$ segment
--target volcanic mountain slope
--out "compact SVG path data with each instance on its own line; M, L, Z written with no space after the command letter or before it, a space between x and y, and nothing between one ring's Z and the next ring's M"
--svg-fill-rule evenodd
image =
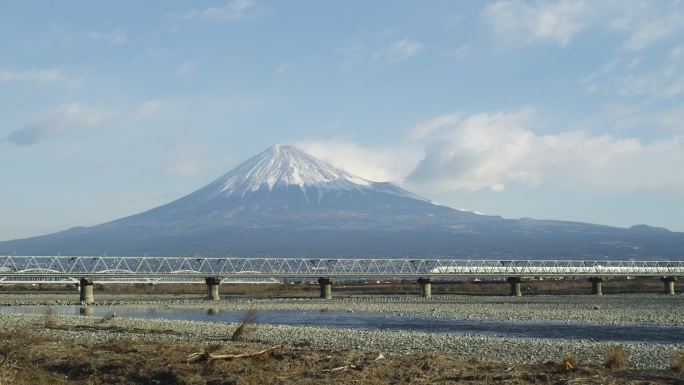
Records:
M178 200L142 213L92 227L82 227L44 236L0 242L0 252L29 255L61 253L71 255L140 255L144 253L155 255L296 255L461 256L505 258L522 257L574 257L671 258L684 256L684 234L642 225L627 229L573 222L524 219L515 220L458 210L435 204L390 183L373 182L344 172L291 146L276 145L251 158L208 185Z

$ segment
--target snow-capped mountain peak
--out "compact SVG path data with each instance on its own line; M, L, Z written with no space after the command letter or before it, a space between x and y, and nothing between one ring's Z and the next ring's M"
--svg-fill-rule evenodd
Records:
M298 186L303 189L311 187L329 189L356 189L371 185L371 181L347 173L309 155L293 146L287 145L275 145L239 165L234 169L217 180L221 194L228 196L243 195L263 189L271 190L279 186Z

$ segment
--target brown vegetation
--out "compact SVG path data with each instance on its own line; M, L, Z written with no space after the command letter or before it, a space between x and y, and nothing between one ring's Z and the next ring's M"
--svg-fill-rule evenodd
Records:
M604 363L607 368L614 369L622 369L627 367L627 359L626 354L622 345L611 345L606 349L605 354L605 359Z
M56 326L56 318L55 311L51 306L47 306L44 311L42 317L42 323L44 327L48 328Z
M670 368L674 371L681 373L684 373L684 351L681 350L676 352L672 356Z
M6 357L15 363L12 384L18 385L39 384L146 384L188 385L313 384L497 384L501 383L514 384L546 383L559 384L664 384L683 383L684 377L674 372L662 370L639 371L631 370L615 370L589 365L567 370L552 362L545 365L516 365L455 357L439 353L391 354L393 353L324 350L292 346L275 347L268 349L254 344L226 342L211 344L189 344L169 342L151 342L113 337L103 342L57 340L27 332L5 331L0 333L0 360ZM206 360L193 360L197 351L210 351ZM224 359L208 359L223 356L232 357Z
M232 335L231 338L232 341L244 341L248 340L249 333L256 322L257 312L254 308L250 308L246 313L242 323L238 326Z
M566 370L577 369L579 366L579 360L573 355L566 355L560 364L560 368Z

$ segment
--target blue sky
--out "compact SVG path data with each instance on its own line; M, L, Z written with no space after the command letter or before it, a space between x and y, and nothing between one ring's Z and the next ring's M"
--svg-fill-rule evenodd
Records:
M290 143L355 174L376 180L390 180L445 205L506 216L575 220L622 226L646 223L684 232L684 1L590 1L347 1L343 2L236 0L229 1L7 2L0 4L0 161L0 240L52 232L78 225L93 225L160 205L199 188L252 155L275 143Z

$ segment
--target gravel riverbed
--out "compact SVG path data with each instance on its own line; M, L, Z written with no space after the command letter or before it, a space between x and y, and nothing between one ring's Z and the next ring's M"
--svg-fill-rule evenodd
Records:
M272 325L255 325L250 335L251 339L265 345L283 344L329 349L355 349L363 351L405 354L419 352L441 352L468 359L472 357L515 364L559 362L570 353L586 363L601 363L604 357L604 351L610 344L583 340L559 340L473 336L457 336L405 331L374 331L343 329L330 329L315 327L295 327ZM161 340L166 341L198 343L221 343L230 344L229 337L238 325L210 322L155 320L115 318L104 322L98 317L54 316L54 322L59 328L44 328L44 315L0 314L0 329L23 328L35 329L37 333L70 340L100 342L115 338L123 338L141 341ZM668 368L673 353L684 348L684 344L665 345L640 343L623 344L632 368ZM99 327L99 329L73 328L82 325Z
M96 294L96 305L158 306L169 308L245 310L249 308L260 310L274 310L376 312L398 315L404 314L448 318L518 321L539 321L572 322L618 325L645 325L684 326L684 295L617 295L595 296L586 295L509 297L501 296L435 296L428 300L410 296L384 296L374 295L341 297L330 300L323 300L316 298L260 298L230 297L217 301L208 302L196 295L119 295ZM24 294L18 295L0 294L0 306L39 305L57 305L78 304L78 295L74 294Z
M426 315L443 318L463 318L529 321L558 321L609 324L661 325L684 326L684 296L645 295L583 296L546 296L515 298L505 297L455 296L435 297L429 300L405 296L350 296L327 301L310 298L226 298L220 301L204 301L198 296L155 295L151 296L101 295L95 297L100 305L160 306L165 308L220 309L240 310L252 308L264 310L341 311L357 311L399 314ZM366 351L404 353L438 351L466 358L477 357L495 361L517 363L540 363L559 360L570 353L585 362L600 363L609 344L597 341L450 335L405 331L334 329L260 324L255 326L251 338L264 344L285 344L331 349L357 349ZM46 329L41 326L42 315L0 314L0 329L16 327L32 327L38 331L62 338L104 340L115 337L143 340L163 340L183 342L227 343L236 325L224 323L115 318L108 323L117 328L101 329L69 329L77 325L102 325L102 320L94 317L55 316L57 323L66 328ZM643 343L628 343L624 345L631 366L637 368L668 368L673 353L684 348L683 342L670 345ZM33 294L12 295L2 294L0 304L7 306L77 304L73 295L55 295Z

